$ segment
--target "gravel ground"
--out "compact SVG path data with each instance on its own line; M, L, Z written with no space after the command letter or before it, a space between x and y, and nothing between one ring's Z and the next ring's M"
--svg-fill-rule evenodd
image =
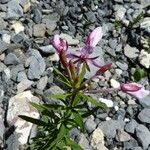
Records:
M103 87L115 87L122 83L129 82L134 80L133 74L137 68L145 68L146 71L150 72L150 0L61 0L0 0L0 90L0 145L1 149L11 150L26 149L26 145L35 134L36 130L31 125L21 121L17 116L19 114L25 114L39 118L39 114L34 110L31 109L28 103L30 101L38 102L43 101L48 103L55 100L46 98L46 95L59 92L64 92L64 90L57 86L57 82L53 76L53 66L58 64L59 59L50 43L54 34L60 34L61 37L67 40L72 49L76 48L78 44L83 45L88 33L98 26L102 26L104 35L102 39L95 49L94 53L101 56L101 61L106 63L111 62L114 64L111 70L107 71L105 75L109 82L98 81L93 83L94 88ZM76 128L72 132L72 138L80 144L84 150L150 150L150 95L141 100L137 100L121 92L115 93L99 95L91 95L101 101L105 102L108 106L108 110L99 110L93 115L89 117L85 120L85 126L88 134L82 134ZM146 76L138 82L150 90L150 78ZM92 107L89 103L89 108Z

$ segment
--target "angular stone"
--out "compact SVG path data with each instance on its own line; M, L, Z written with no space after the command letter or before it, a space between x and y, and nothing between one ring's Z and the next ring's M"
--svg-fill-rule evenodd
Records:
M23 9L22 8L16 0L12 0L8 3L7 7L8 5L7 15L7 19L18 19L23 16Z
M138 115L139 120L145 123L150 123L150 109L148 108L144 108Z
M125 125L125 130L130 133L134 134L135 130L138 125L138 124L133 118L130 122Z
M37 50L33 49L31 50L30 51L30 55L29 53L30 57L30 60L28 74L29 79L40 79L40 76L44 73L46 66L45 62L41 55Z
M93 116L89 116L85 123L85 127L89 134L90 133L96 128L96 123L94 121L94 117Z
M138 125L136 128L136 135L138 139L138 140L142 145L143 149L146 150L150 144L150 132L148 128L143 125Z
M39 119L39 113L28 103L31 102L39 102L39 99L36 97L32 95L30 91L26 91L16 95L14 97L10 98L8 107L7 116L7 122L8 122L10 126L15 126L15 131L18 137L18 142L19 140L20 145L23 145L27 143L30 132L32 127L32 123L28 122L25 121L18 117L18 115L24 115Z
M46 76L44 77L42 77L37 84L37 89L41 90L45 90L44 89L46 86L48 81L48 77Z
M20 93L29 88L34 82L27 79L23 79L17 86L17 93Z
M20 61L19 60L16 56L15 54L11 53L10 53L5 57L4 62L6 65L15 65L19 64Z
M124 129L124 123L125 125L124 121L119 120L121 121L117 120L119 121L115 120L110 120L102 122L99 124L99 128L103 131L104 135L108 138L114 138L116 134L116 130L119 129L121 130Z
M44 37L45 36L46 28L44 24L37 24L33 26L33 36L38 37Z
M126 132L122 130L118 130L117 132L116 139L120 142L125 142L130 140L131 138L131 136Z

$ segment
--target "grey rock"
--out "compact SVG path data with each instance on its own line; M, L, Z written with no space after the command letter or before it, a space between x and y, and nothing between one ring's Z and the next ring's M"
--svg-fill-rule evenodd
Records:
M25 70L24 66L21 64L18 65L13 67L12 66L11 73L11 79L14 81L18 80L17 79L18 73Z
M44 73L46 66L45 62L41 55L37 50L33 49L31 49L30 52L30 64L28 72L28 78L32 80L33 79L40 79L40 76Z
M34 82L27 79L23 79L17 86L17 93L20 93L24 91L30 87Z
M131 46L127 44L124 49L124 53L126 57L127 56L129 58L134 58L138 57L139 53L139 50L135 47L129 47Z
M71 134L72 139L75 139L79 136L80 132L77 128L74 128L72 129L70 134Z
M110 39L108 45L109 43L110 48L115 49L116 49L116 48L118 44L116 39Z
M57 25L56 21L52 21L48 19L46 19L45 21L44 19L46 26L46 30L49 35L52 35L53 32L57 26Z
M1 3L4 4L12 0L1 0Z
M40 9L36 8L35 8L33 12L34 13L34 17L33 18L34 22L38 24L41 23L42 19L42 13Z
M33 26L33 36L38 37L44 37L45 35L46 29L45 24L37 24Z
M138 0L141 4L143 7L144 8L149 6L150 5L150 1L148 0Z
M0 141L4 139L3 138L5 132L5 128L4 123L1 117L0 120Z
M24 35L20 33L19 34L15 34L15 35L11 37L11 41L15 42L13 43L18 43L22 42L25 38L25 35Z
M143 29L149 33L150 33L150 17L148 17L144 18L145 19L141 22L140 26L142 30Z
M116 136L117 141L122 142L129 141L131 138L131 136L126 132L122 130L118 130Z
M125 142L123 142L124 146L123 144L124 149L122 150L128 150L135 147L138 147L138 142L133 138L130 139L132 140Z
M85 13L86 17L88 21L94 23L96 20L95 12L94 14L92 11L87 11L89 12Z
M23 9L22 8L16 0L12 0L8 3L7 7L8 5L7 15L7 19L18 19L23 16Z
M7 68L6 65L1 62L0 63L0 72L2 72Z
M117 60L116 64L119 68L125 71L128 69L128 65L124 62L122 63L118 61Z
M150 132L147 127L146 127L143 125L138 125L136 128L136 135L138 139L138 140L142 145L143 149L146 150L150 144Z
M0 31L6 28L7 24L8 23L4 21L4 19L0 17Z
M123 3L123 0L113 0L118 3Z
M91 116L86 120L85 125L85 127L88 133L91 133L94 129L95 131L96 125L95 121L94 123L94 118L95 117Z
M44 77L42 77L37 84L37 89L41 90L45 90L44 89L46 86L48 81L48 77L46 76Z
M130 122L125 125L125 130L130 133L134 134L135 130L138 125L138 124L133 118Z
M56 52L56 51L52 45L49 45L45 46L39 47L41 51L47 54L51 54Z
M144 107L146 107L150 108L150 96L148 96L142 99L139 99L139 103Z
M19 73L18 71L17 82L21 82L22 80L27 79L27 75L26 75L25 71L20 71Z
M0 54L1 54L7 49L8 45L9 44L5 42L0 40Z
M45 91L44 90L44 95L47 97L46 100L48 103L55 103L62 104L62 102L60 100L52 98L49 99L48 96L50 95L64 93L64 92L60 87L56 86L51 86L50 88Z
M144 108L138 115L138 117L140 120L141 121L145 123L150 123L150 109L148 108Z
M109 121L105 121L100 123L99 126L99 128L103 131L104 135L108 138L114 138L116 134L116 130L118 129L123 130L124 129L124 125L125 125L124 121L110 120Z
M15 65L19 64L20 61L19 60L16 56L15 54L11 53L10 53L5 57L4 62L6 65Z
M85 136L85 135L81 133L77 138L77 141L80 146L85 150L91 150L89 144L89 142Z
M139 147L134 147L130 149L132 150L144 150L142 148L138 146Z

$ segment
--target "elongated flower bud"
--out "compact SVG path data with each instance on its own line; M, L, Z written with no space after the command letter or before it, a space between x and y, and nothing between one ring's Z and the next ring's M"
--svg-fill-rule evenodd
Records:
M149 96L150 91L146 90L145 89L142 85L135 83L129 83L127 84L122 84L121 86L121 90L126 93L129 94L134 97L138 99L141 99L147 96L148 94Z
M61 51L59 54L60 60L64 67L65 68L67 68L69 64L68 63L67 57L66 56L66 52L65 51Z
M111 68L112 63L108 64L107 64L101 67L96 73L96 75L101 75Z
M66 51L68 49L68 45L66 41L60 38L59 35L55 35L53 40L52 44L58 53L60 53L62 51Z

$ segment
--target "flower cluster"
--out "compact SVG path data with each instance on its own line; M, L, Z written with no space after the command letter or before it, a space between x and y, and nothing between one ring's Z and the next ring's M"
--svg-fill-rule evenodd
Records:
M86 64L86 68L89 72L92 65L93 65L97 67L97 71L94 77L101 75L103 75L105 71L109 70L111 66L111 62L110 64L102 65L96 60L98 60L98 56L96 57L91 57L91 55L93 52L95 47L101 39L103 35L101 27L97 27L90 33L85 43L85 46L82 48L78 50L76 54L70 53L68 50L68 45L67 41L64 40L59 37L59 35L55 35L52 43L58 54L63 65L66 69L70 66L70 62L73 63L72 67L76 68L77 73L78 72L81 70L81 66L83 63ZM127 84L123 84L120 86L120 90L138 99L141 99L147 96L150 92L150 91L146 90L145 89L142 85L135 83L125 83ZM71 68L70 69L71 71Z

